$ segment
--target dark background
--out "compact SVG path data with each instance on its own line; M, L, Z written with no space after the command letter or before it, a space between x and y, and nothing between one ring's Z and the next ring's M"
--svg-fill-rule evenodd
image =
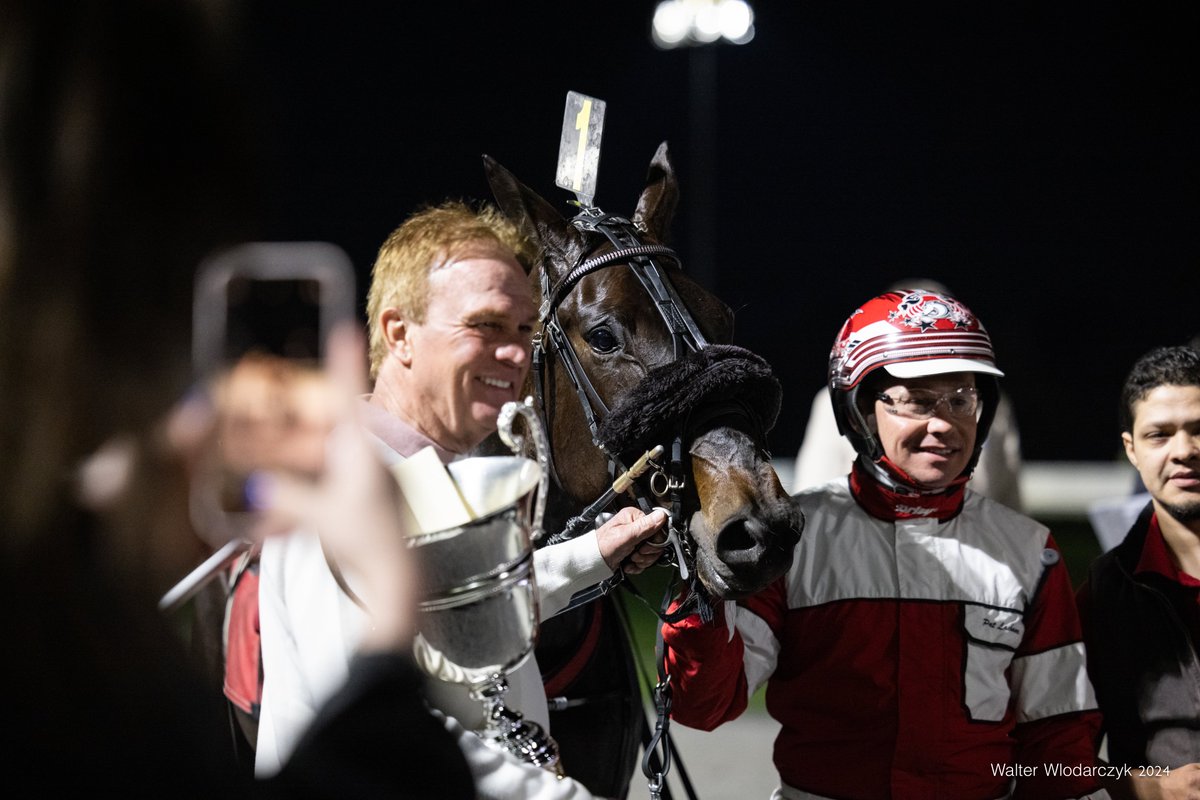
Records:
M488 198L479 155L489 153L566 212L570 195L553 184L566 91L581 91L608 102L596 203L606 210L631 214L651 155L660 141L669 140L683 191L674 244L738 314L736 342L769 358L784 384L785 406L771 443L779 457L795 454L834 334L854 307L899 278L922 275L945 283L983 319L993 337L1030 460L1107 460L1117 455L1116 398L1123 375L1137 356L1156 344L1181 343L1196 333L1198 210L1197 5L1111 2L953 3L755 2L757 36L749 45L697 52L656 50L648 37L654 2L441 4L429 9L412 2L258 2L242 8L246 83L259 121L256 142L265 190L264 238L329 240L346 248L358 270L362 298L376 250L388 233L419 205L448 198ZM705 107L712 111L716 127L702 125Z

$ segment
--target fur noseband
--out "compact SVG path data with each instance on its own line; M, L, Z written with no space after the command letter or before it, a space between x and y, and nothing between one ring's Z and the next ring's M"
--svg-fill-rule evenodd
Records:
M646 449L676 431L681 421L686 421L696 409L711 403L731 403L742 406L747 412L755 429L746 433L763 437L773 427L781 407L781 387L768 363L759 356L743 348L730 345L710 345L679 360L650 370L644 379L610 411L599 430L600 441L608 452L616 454Z

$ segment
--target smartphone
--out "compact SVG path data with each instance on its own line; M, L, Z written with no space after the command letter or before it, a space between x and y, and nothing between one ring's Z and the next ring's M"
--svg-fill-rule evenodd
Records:
M196 379L203 382L228 369L248 353L257 352L320 367L331 328L339 322L353 319L354 275L348 255L334 244L319 242L247 243L223 252L203 263L196 276L193 316L193 362Z
M321 242L246 243L220 253L203 263L197 273L193 312L193 366L196 383L208 393L217 417L216 441L204 464L196 470L192 488L192 518L198 532L215 547L248 534L255 521L251 479L256 470L282 468L315 474L323 458L324 431L305 429L305 400L321 382L329 333L337 323L354 319L354 273L347 254L335 245Z

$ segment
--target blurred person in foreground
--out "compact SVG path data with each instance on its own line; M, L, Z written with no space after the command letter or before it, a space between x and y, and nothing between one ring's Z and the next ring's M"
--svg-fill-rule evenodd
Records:
M782 726L773 751L782 786L772 796L786 800L974 799L1107 797L1095 774L1099 716L1085 668L1085 657L1069 576L1050 532L1035 521L966 488L993 419L1001 376L986 329L970 310L952 297L917 289L873 297L852 314L837 335L829 362L829 386L837 423L858 454L849 475L798 495L807 523L788 573L761 593L724 606L716 624L706 625L695 615L662 629L677 722L709 731L742 713L756 688L766 682L766 709Z
M513 224L492 207L449 202L413 214L386 239L375 262L368 301L373 392L359 404L362 423L388 461L395 464L430 446L444 463L467 454L496 430L498 414L505 403L518 400L529 368L536 312L528 277L532 255ZM370 621L336 579L315 535L301 532L264 543L260 566L259 602L264 678L255 770L269 776L289 761L293 748L319 706L345 676L349 659ZM568 542L539 548L533 555L539 611L543 619L563 609L573 595L622 569L635 575L656 561L663 550L641 543L662 529L666 514L627 507L595 530ZM417 656L436 679L429 685L430 702L442 712L467 757L480 798L590 798L586 787L488 746L470 730L483 723L483 707L456 678L459 669L419 647ZM532 656L509 676L508 705L552 734L537 660Z
M330 443L330 470L315 485L268 477L271 516L318 527L389 609L362 648L351 678L322 711L289 770L270 783L253 783L233 764L226 718L208 695L172 624L154 608L159 595L208 553L188 521L190 480L215 423L211 408L191 402L171 408L187 389L189 319L194 268L212 249L246 235L248 181L235 78L224 62L216 23L226 21L224 5L130 0L65 3L1 0L0 19L0 589L6 645L4 719L12 735L5 754L15 770L33 776L40 791L108 795L131 791L163 797L473 797L473 788L458 750L422 705L418 675L405 653L413 634L412 580L394 519L394 485L360 440L339 433ZM335 347L347 374L361 361L361 345L343 342ZM380 716L410 723L390 740L375 735ZM333 505L354 510L331 521ZM327 427L348 412L331 409Z
M1089 669L1104 716L1109 762L1130 767L1124 778L1136 798L1200 798L1200 536L1200 352L1187 346L1155 348L1137 361L1126 378L1121 397L1122 439L1126 453L1151 498L1120 544L1096 560L1077 596L1088 650Z

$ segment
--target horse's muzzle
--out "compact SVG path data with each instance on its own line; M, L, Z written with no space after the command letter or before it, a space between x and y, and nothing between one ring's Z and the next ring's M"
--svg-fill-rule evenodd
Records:
M803 527L803 516L791 502L786 501L772 514L740 515L727 519L715 536L707 536L693 528L697 543L696 566L701 580L715 597L725 600L735 600L760 591L783 574L791 565L794 551ZM693 525L703 528L704 522L701 514L693 516Z

